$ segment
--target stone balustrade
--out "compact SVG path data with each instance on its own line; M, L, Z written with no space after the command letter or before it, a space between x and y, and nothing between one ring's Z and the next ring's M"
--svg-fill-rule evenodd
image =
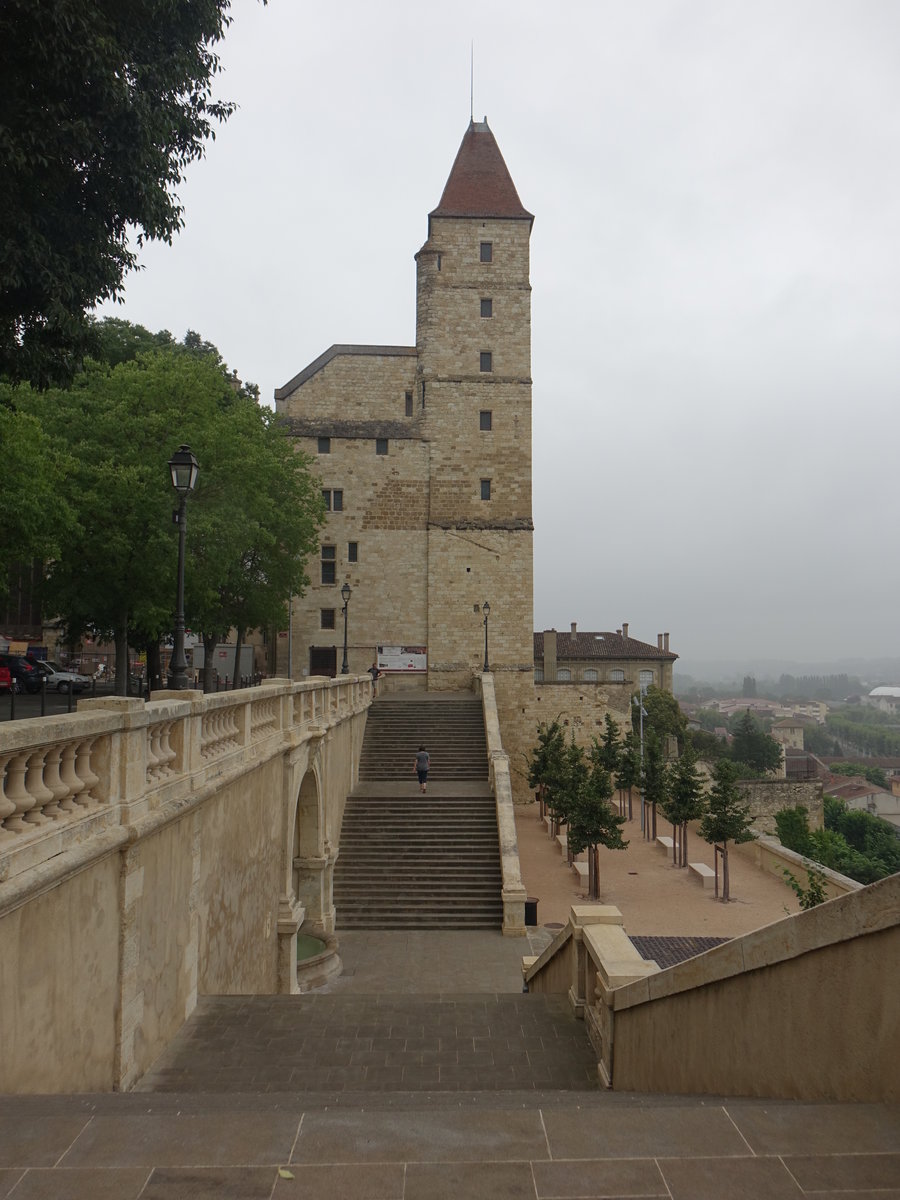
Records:
M273 680L258 688L208 695L195 691L153 693L149 702L133 698L108 697L79 700L76 712L47 718L26 719L0 726L0 882L10 880L111 827L128 824L181 795L190 795L269 739L294 740L347 714L362 711L371 700L371 681L365 676L307 680L296 684Z

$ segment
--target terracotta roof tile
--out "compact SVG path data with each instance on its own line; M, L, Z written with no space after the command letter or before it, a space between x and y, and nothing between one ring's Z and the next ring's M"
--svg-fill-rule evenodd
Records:
M485 118L484 122L471 122L464 136L438 206L431 212L430 217L491 217L533 220L533 215L524 209L496 141Z
M656 646L618 633L607 632L557 632L557 661L595 659L631 659L635 660L658 659L674 662L679 656L671 651L661 650ZM534 655L537 660L544 657L544 632L534 632Z

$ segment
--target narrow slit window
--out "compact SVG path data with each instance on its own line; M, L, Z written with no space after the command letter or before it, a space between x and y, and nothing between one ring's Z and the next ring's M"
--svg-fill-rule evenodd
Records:
M479 426L481 431L492 431L492 410L481 410L479 416Z
M487 373L492 372L492 352L486 351L482 351L480 354L480 371L483 373Z
M488 502L491 498L491 479L482 479L480 483L481 499Z
M492 318L492 298L482 298L480 301L480 314L482 318Z
M483 263L492 263L492 242L486 241L482 241L480 244L480 261Z
M348 562L355 563L358 561L358 543L354 541L348 543Z
M413 415L413 394L410 390L405 393L405 414L408 418Z

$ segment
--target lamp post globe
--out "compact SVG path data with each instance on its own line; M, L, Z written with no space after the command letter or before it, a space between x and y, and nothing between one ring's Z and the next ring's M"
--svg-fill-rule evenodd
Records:
M345 582L341 589L341 597L343 601L342 613L344 618L343 631L343 655L341 671L342 676L349 674L348 655L348 644L347 635L348 627L347 623L348 619L348 607L352 592L350 586Z
M488 637L488 620L491 609L489 602L485 601L482 606L484 630L484 659L483 670L485 673L489 672Z
M184 645L185 624L184 617L184 573L186 514L186 504L189 494L194 490L199 472L197 460L187 445L181 445L168 462L172 484L179 498L179 508L172 516L179 529L179 538L176 604L173 653L169 668L169 687L173 690L184 690L188 688L187 667Z

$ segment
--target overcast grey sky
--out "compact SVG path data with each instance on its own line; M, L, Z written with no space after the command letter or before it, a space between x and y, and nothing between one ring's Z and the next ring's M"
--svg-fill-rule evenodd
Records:
M488 118L525 206L536 215L532 239L534 424L535 627L615 629L626 619L633 636L650 641L666 629L687 673L698 660L786 656L799 661L897 654L899 559L896 538L900 357L900 7L896 0L599 0L576 2L461 0L451 6L408 0L322 2L236 0L219 91L241 106L180 190L187 225L172 247L148 246L117 315L177 334L197 328L270 403L273 391L334 342L414 343L414 260L469 119L469 40L475 41L475 116Z

